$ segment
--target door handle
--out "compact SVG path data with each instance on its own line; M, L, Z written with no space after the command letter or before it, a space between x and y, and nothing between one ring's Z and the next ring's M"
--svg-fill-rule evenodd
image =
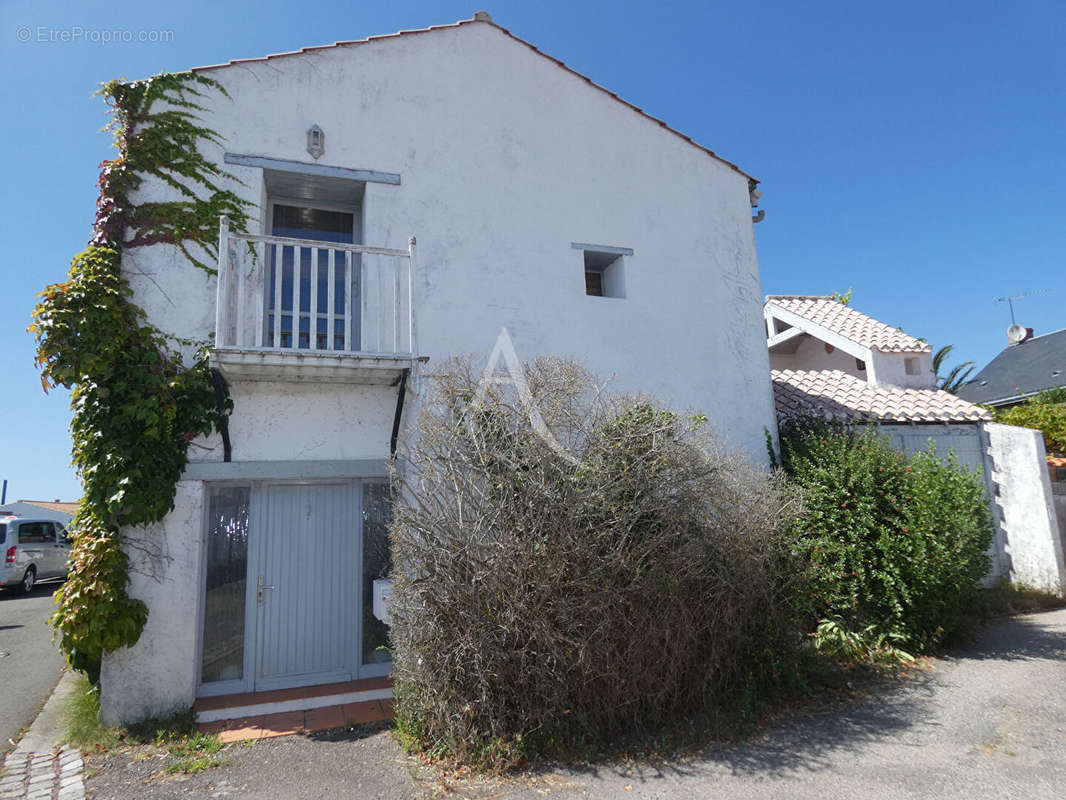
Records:
M273 590L276 588L272 585L264 585L263 580L263 576L258 576L257 589L258 604L262 604L263 600L263 594L264 590Z

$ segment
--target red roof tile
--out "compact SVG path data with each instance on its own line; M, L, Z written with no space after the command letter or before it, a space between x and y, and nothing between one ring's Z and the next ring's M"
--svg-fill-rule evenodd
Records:
M974 422L991 420L992 416L988 411L941 390L875 386L839 370L772 370L775 405L779 419L808 415L845 421L916 422Z
M781 308L848 339L859 345L884 352L907 353L927 353L932 351L931 345L864 314L828 296L768 295L767 304Z

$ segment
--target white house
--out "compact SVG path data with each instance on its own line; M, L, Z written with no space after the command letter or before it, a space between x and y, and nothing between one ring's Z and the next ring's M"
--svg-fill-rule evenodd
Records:
M921 450L933 441L941 455L953 450L960 464L981 471L989 491L997 531L992 546L992 577L1003 577L1054 592L1066 592L1066 563L1044 453L1043 438L1038 431L993 423L990 411L937 388L930 345L829 296L773 295L766 297L764 312L776 410L781 422L791 417L811 415L853 423L874 423L903 452Z
M130 530L131 594L149 604L148 624L135 647L106 654L102 669L102 718L127 722L186 708L200 697L201 719L390 696L385 628L374 612L374 582L388 570L384 482L387 460L417 414L424 370L456 353L487 357L503 327L509 329L519 356L573 356L623 389L648 391L675 408L704 411L725 441L764 462L764 430L775 425L751 212L755 180L738 168L500 27L481 11L470 21L198 69L223 85L231 98L210 94L203 119L225 142L204 151L241 181L231 186L257 207L255 229L245 236L221 230L220 277L193 277L173 247L153 246L124 257L123 269L152 324L179 337L215 340L211 361L228 383L234 405L227 439L195 440L172 514L154 527ZM161 198L161 186L146 183L137 201ZM312 686L309 698L276 691Z
M53 501L41 501L20 499L0 506L0 516L9 514L26 517L39 517L56 521L66 526L70 525L77 510L78 502L64 502L57 499Z

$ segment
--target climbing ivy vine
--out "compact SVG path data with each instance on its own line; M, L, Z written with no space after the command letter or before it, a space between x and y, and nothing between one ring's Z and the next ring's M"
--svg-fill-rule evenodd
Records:
M193 73L177 73L134 82L110 81L99 92L109 102L116 157L101 164L96 219L88 248L73 258L67 282L46 287L32 315L43 388L62 386L71 389L73 462L83 483L83 497L75 519L70 578L56 594L57 608L51 620L71 664L97 678L102 653L137 642L148 616L147 606L127 594L129 562L122 546L121 528L159 522L173 507L175 487L185 467L189 442L218 428L231 404L215 396L204 346L188 364L179 348L191 345L151 326L120 269L124 251L163 243L178 248L192 266L213 274L219 215L227 214L234 230L247 230L249 203L221 185L230 176L204 157L200 144L221 142L218 134L199 123L200 102L208 91L226 92L215 80ZM161 181L170 200L136 203L132 198L147 178Z

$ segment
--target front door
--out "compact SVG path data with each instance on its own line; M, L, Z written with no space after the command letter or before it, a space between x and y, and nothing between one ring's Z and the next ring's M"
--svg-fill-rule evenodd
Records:
M386 675L392 670L385 610L375 610L374 596L384 590L392 565L387 533L390 505L386 481L380 478L303 482L255 481L245 485L215 484L207 489L201 674L199 694L203 696L286 688Z
M348 680L352 675L358 602L356 573L360 533L358 497L351 482L264 485L260 491L256 517L258 525L257 569L248 576L254 581L256 645L255 691Z

